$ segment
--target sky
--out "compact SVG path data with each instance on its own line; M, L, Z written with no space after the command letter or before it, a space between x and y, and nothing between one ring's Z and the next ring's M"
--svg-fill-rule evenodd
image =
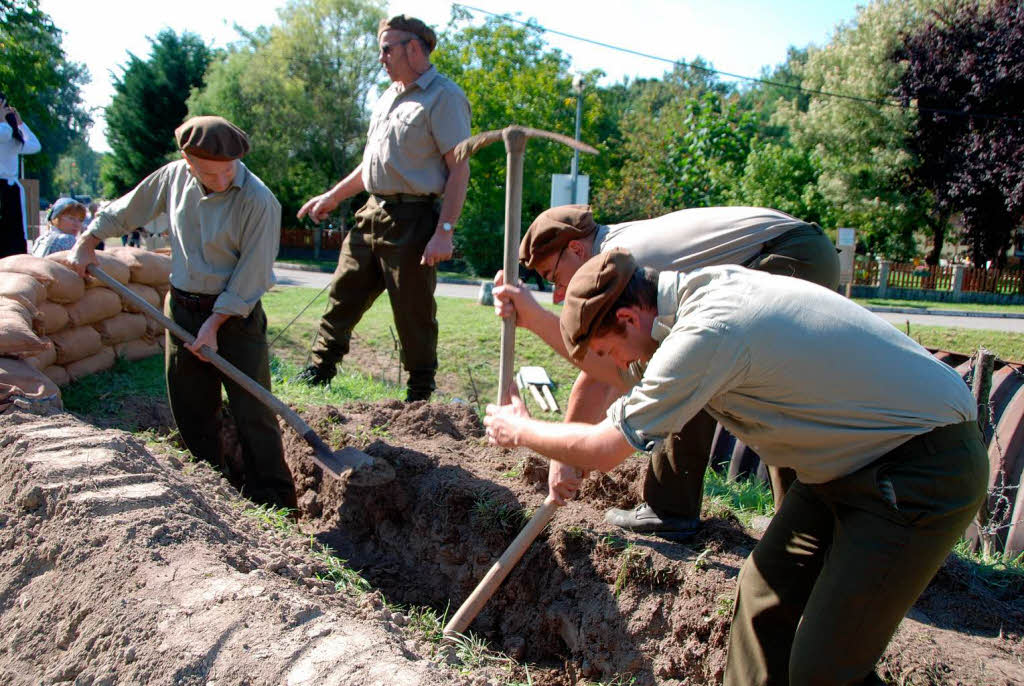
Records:
M517 19L534 19L543 27L667 59L689 61L701 55L717 69L746 76L759 76L762 67L783 63L788 46L826 45L838 25L852 21L864 0L633 0L627 3L587 0L515 0L467 0L466 6L496 13L510 13ZM103 111L113 96L112 77L120 73L130 53L142 58L149 56L149 39L165 28L196 33L213 46L222 47L238 39L235 24L247 30L277 22L277 9L285 4L284 0L176 0L168 3L119 0L41 0L40 6L64 33L63 47L70 60L86 64L93 81L83 88L83 97L94 118L89 144L98 151L108 151ZM627 54L549 33L545 39L572 59L572 71L604 70L608 84L629 77L659 77L672 66L665 62ZM451 15L451 0L418 0L414 3L389 2L389 14L409 13L441 30ZM482 21L486 15L473 12Z

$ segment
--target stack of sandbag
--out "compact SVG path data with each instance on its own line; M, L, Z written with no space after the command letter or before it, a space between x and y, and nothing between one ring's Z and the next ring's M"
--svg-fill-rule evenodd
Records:
M135 360L162 353L163 329L132 304L91 276L83 279L66 266L67 252L53 254L44 259L26 255L11 256L0 261L0 326L4 335L0 347L0 356L20 358L59 385L110 368L118 357ZM100 268L113 278L137 293L157 309L161 309L168 289L170 260L168 256L133 248L116 248L96 253Z

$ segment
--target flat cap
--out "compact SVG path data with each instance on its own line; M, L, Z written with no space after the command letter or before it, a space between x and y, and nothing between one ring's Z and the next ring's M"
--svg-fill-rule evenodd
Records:
M561 251L570 241L581 239L595 232L597 228L589 205L565 205L548 209L541 213L529 227L521 242L519 254L519 260L526 268L535 269L537 262L553 252Z
M572 359L578 362L584 358L591 338L626 287L638 267L637 263L627 250L618 248L598 254L586 262L575 274L568 285L563 308L558 322L563 342Z
M380 21L378 25L378 29L377 33L378 37L387 30L394 30L407 32L415 35L425 43L428 49L428 52L432 52L436 46L437 41L435 32L421 20L401 14Z
M242 158L250 149L249 139L246 133L223 117L215 116L198 116L187 120L174 131L178 147L188 154L204 159L226 161Z

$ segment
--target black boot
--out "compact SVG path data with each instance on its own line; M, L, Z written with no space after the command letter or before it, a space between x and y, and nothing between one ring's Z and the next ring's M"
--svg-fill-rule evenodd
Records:
M313 365L309 365L304 369L295 377L297 381L309 386L326 386L335 375L336 371L333 366L329 367Z
M614 508L607 510L605 517L605 522L638 533L653 534L666 539L676 541L685 541L691 539L700 529L700 519L665 514L660 516L647 503L642 503L635 508L629 510Z

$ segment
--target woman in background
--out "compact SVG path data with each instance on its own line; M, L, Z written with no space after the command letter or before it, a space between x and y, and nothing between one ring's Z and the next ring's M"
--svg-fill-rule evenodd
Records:
M52 253L72 249L78 235L84 230L87 208L82 204L69 197L62 197L56 201L49 211L48 218L51 229L44 233L35 241L31 253L38 257L44 257Z
M38 153L41 149L39 141L26 124L22 122L16 110L8 104L6 96L0 91L0 258L15 254L27 253L26 211L24 194L20 181L20 163L19 156Z

